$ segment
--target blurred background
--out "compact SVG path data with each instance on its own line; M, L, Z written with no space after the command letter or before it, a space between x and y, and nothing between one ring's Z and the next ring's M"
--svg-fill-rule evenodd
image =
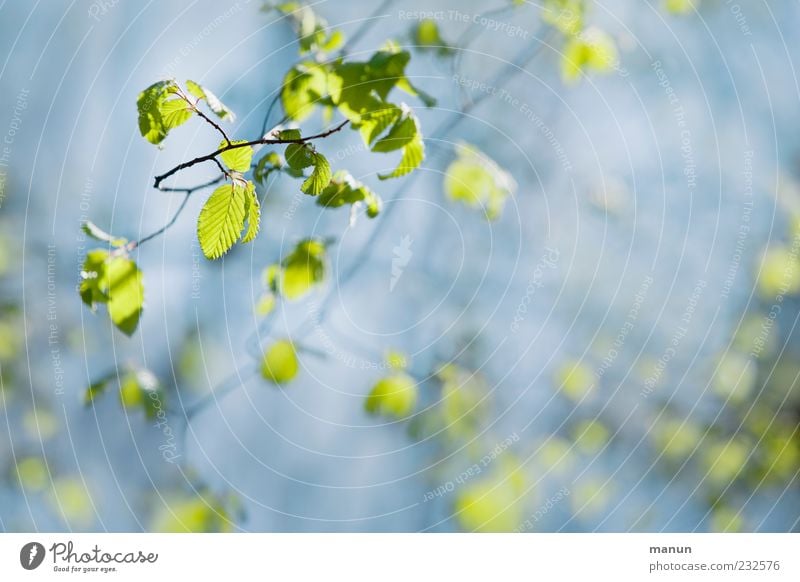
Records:
M408 78L439 101L429 109L410 97L426 137L427 160L412 178L378 181L398 160L365 152L357 132L344 130L317 144L336 169L345 167L382 196L383 214L351 224L346 209L321 209L286 175L258 188L265 197L260 237L212 263L200 254L194 223L207 194L194 194L174 227L133 253L145 279L145 308L138 331L130 339L114 329L104 311L89 312L76 292L84 256L96 245L80 231L85 220L133 240L168 222L181 197L152 189L153 176L216 147L219 138L202 122L190 121L157 149L139 136L135 104L140 91L160 78L194 79L215 91L238 116L230 130L237 138L255 139L286 70L299 58L292 20L258 2L77 0L70 2L0 2L0 271L2 294L0 326L0 530L19 531L797 531L799 526L800 312L800 187L798 175L798 2L610 0L588 2L585 31L600 44L570 45L564 25L545 15L559 2L326 0L312 5L317 14L350 38L348 58L365 60L389 38L412 51ZM282 303L266 318L258 314L263 271L310 235L337 241L328 248L327 280L301 301ZM508 194L494 219L448 192L446 176L466 141L495 162ZM278 387L258 375L262 351L284 336L296 341L301 369L291 383ZM365 397L385 379L411 382L414 410L380 415L365 410ZM174 178L177 185L214 178L214 167L198 166ZM384 363L399 353L408 365L402 373ZM589 48L603 45L609 59L595 63ZM564 60L577 54L586 67L572 72ZM303 127L324 128L316 116Z

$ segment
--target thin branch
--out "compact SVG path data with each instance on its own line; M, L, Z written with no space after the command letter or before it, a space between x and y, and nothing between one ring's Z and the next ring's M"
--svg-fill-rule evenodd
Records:
M323 139L341 130L349 121L345 120L336 126L326 131L313 135L296 139L280 139L262 138L250 141L230 144L222 147L213 152L182 163L176 166L167 172L155 177L154 182L154 188L159 189L162 182L167 178L182 170L203 162L214 160L219 165L216 155L235 149L257 145L282 144L289 144L293 143L300 144L306 143L318 139Z
M232 142L226 133L219 124L214 121L209 117L195 105L194 107L195 111L198 115L213 127L221 134L227 145L231 145Z
M265 136L267 131L267 127L273 110L280 98L280 91L278 91L271 101L263 121L260 135Z
M182 201L177 210L170 220L161 228L137 241L130 241L124 248L129 252L140 246L146 242L162 234L170 228L175 223L185 207L191 195L191 192L186 192Z
M194 192L218 183L225 179L228 174L224 172L210 181L191 187L160 187L159 190L165 192L178 192L188 194L190 194Z

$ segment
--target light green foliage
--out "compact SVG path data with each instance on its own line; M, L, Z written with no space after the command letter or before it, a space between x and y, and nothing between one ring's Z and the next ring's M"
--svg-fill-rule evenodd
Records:
M321 193L317 199L317 204L324 207L335 208L348 204L355 208L362 203L366 205L367 215L371 218L377 216L381 208L381 200L378 195L366 186L354 178L347 171L339 171L334 175L329 184Z
M93 522L95 512L91 494L87 489L83 479L79 476L60 476L53 480L52 485L47 497L50 506L55 514L61 516L69 528L86 528Z
M93 382L86 391L84 397L84 403L88 406L93 405L96 399L106 392L109 386L113 384L119 377L119 398L122 405L127 411L143 410L148 419L155 419L159 411L165 407L164 400L165 396L156 376L150 370L142 368L127 367L115 371Z
M555 386L563 392L567 397L576 402L582 400L593 389L596 382L596 377L592 369L586 364L580 361L575 360L565 362L556 371L554 379Z
M224 533L232 530L232 520L222 500L208 493L202 492L194 497L175 497L168 500L165 506L160 506L153 519L150 528L152 532L165 533Z
M766 251L758 268L757 278L758 290L764 299L773 300L778 296L793 295L800 292L800 261L797 256L789 247L779 246L773 246Z
M441 383L441 398L435 412L439 418L439 422L446 432L447 436L453 439L470 439L478 432L489 414L488 402L489 387L484 377L480 374L451 363L441 367L436 375Z
M417 119L407 106L394 104L388 101L389 94L395 87L417 97L430 106L436 101L412 85L404 73L411 55L393 45L389 45L377 52L367 61L349 61L337 60L326 64L306 63L294 67L286 76L280 98L288 118L298 121L307 118L319 104L335 108L351 122L351 127L360 132L365 144L377 152L388 152L401 149L403 154L399 165L393 172L379 176L383 179L400 177L419 167L424 158L424 143ZM287 147L286 160L296 171L300 162L293 163L288 159L298 153L295 147L290 153ZM324 180L309 182L307 188L311 190ZM383 132L387 132L385 138L376 142ZM321 167L315 163L315 170Z
M566 36L572 36L576 35L583 29L584 17L586 9L586 4L585 0L545 0L542 10L542 20L554 27Z
M511 175L499 167L494 161L470 144L462 143L456 147L457 158L448 167L445 172L444 187L446 195L451 199L481 210L490 221L499 217L504 207L507 198L515 192L516 184Z
M140 132L143 137L155 145L159 145L167 136L169 131L188 121L197 110L196 104L204 99L212 112L222 119L233 121L235 117L232 111L226 106L209 90L192 81L186 81L187 92L197 100L188 97L174 80L157 81L139 94L137 101L138 119Z
M694 2L691 0L663 0L664 7L669 13L681 15L691 13L694 9Z
M299 363L295 347L290 340L279 340L268 347L263 356L261 367L261 373L263 378L275 384L282 385L292 381L296 376L299 370Z
M618 59L616 46L612 37L603 31L593 27L584 30L570 39L563 50L564 54L561 67L562 77L565 82L574 82L580 79L581 74L590 72L603 73L609 72L616 66Z
M427 19L423 19L411 30L412 42L421 50L434 50L438 56L446 57L453 54L453 49L442 37L437 23L433 20Z
M191 80L187 80L186 85L188 92L200 101L205 100L210 110L221 119L233 122L235 121L235 114L213 93L208 89Z
M576 424L572 432L575 445L582 451L588 454L594 455L599 453L607 444L611 435L609 429L599 421L595 420L586 420Z
M292 252L284 258L276 274L276 287L280 295L290 300L298 300L307 294L316 286L324 282L326 271L326 248L323 241L311 238L300 241Z
M143 308L144 298L144 289L141 272L134 261L124 255L111 253L102 249L94 249L87 254L81 274L80 294L83 302L93 310L101 303L106 304L110 318L116 327L128 336L136 330Z
M272 264L265 268L262 275L262 282L264 290L257 303L256 312L261 316L265 316L272 312L276 305L278 296L291 301L299 300L308 294L316 287L324 282L327 268L326 248L324 243L321 239L308 238L300 241L290 253L278 264Z
M712 383L713 390L726 401L737 403L745 402L749 398L756 386L757 372L755 363L747 356L733 351L728 351L719 359Z
M150 86L139 94L137 101L138 117L138 122L141 135L153 144L160 144L167 136L169 129L163 117L163 107L169 96L173 94L177 87L174 81L159 81Z
M50 483L50 477L48 469L43 459L36 457L26 457L20 459L16 465L16 475L21 488L27 492L40 492L45 490Z
M523 516L522 509L526 482L518 461L511 452L506 452L492 462L493 474L487 479L468 484L458 492L454 509L460 528L466 532L512 532L520 526Z
M288 118L297 122L301 122L310 116L318 106L324 103L324 98L327 94L328 71L325 66L314 62L305 62L290 68L283 80L282 90L280 95L281 103Z
M222 161L229 169L240 173L247 172L250 168L251 161L253 156L253 150L251 146L242 146L240 144L248 143L245 140L234 141L230 144L234 146L241 146L235 148L226 150L219 155ZM219 150L227 146L227 142L224 141L219 144Z
M260 212L253 182L235 180L228 184L223 185L214 190L202 209L198 220L197 231L201 248L205 256L210 259L216 259L224 255L242 236L246 220L249 224L242 242L248 242L253 239L258 231Z
M292 19L298 38L300 54L312 52L324 54L338 49L344 41L344 34L339 29L330 31L326 20L321 17L309 6L298 2L291 1L272 5L265 5L264 10L275 10Z
M389 350L386 355L386 362L388 366L392 369L397 370L402 370L408 368L408 357L403 353L399 351L395 350Z
M721 487L727 486L743 471L752 447L746 442L740 438L735 438L728 441L721 440L710 444L704 447L702 456L707 482L711 485Z
M365 408L369 413L399 418L404 418L410 415L416 406L418 389L415 380L406 373L397 371L379 380L373 387L365 401Z
M301 191L307 195L315 196L323 192L331 181L332 173L330 165L326 157L316 151L311 154L313 170L310 176L305 180L301 186Z
M655 424L650 432L656 446L667 459L676 462L684 462L701 442L703 434L699 427L689 419L665 418Z

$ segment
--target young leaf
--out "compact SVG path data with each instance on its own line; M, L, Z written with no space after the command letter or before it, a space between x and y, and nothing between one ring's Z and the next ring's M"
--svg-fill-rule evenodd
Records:
M346 171L339 171L333 177L330 183L317 198L317 205L329 208L336 208L346 204L354 205L360 203L367 204L367 214L371 219L379 214L381 206L381 201L378 195L363 184L355 179Z
M276 287L282 296L289 300L297 300L309 293L313 288L324 281L326 270L326 246L320 239L306 239L299 242L293 251L282 262L279 269L273 269L268 273L273 279L272 286Z
M216 259L224 255L239 239L245 224L247 189L236 182L220 186L211 194L201 211L198 221L198 237L203 254L209 259Z
M458 201L468 206L481 209L489 220L497 218L501 213L507 197L513 194L516 189L516 183L511 176L486 155L473 146L462 142L457 147L457 158L448 167L445 172L444 189L447 196L454 201Z
M186 85L189 92L199 100L205 100L210 110L221 119L233 122L235 121L235 114L212 92L208 89L191 80L187 80Z
M259 231L260 223L260 204L257 196L255 192L255 185L251 182L247 182L246 191L247 221L247 229L241 240L242 243L248 243L255 239Z
M247 145L229 149L221 153L220 157L225 165L231 170L243 173L249 170L253 154L253 150L251 146ZM237 145L247 143L246 140L241 140L237 141L233 141L230 145ZM228 143L224 141L220 143L219 148L227 147Z
M443 57L453 54L453 49L442 38L437 24L434 20L428 19L423 19L412 29L412 40L419 50L435 50L438 55Z
M153 144L158 145L165 139L169 130L165 125L162 112L163 105L167 98L176 88L174 81L159 81L150 86L139 94L137 101L138 123L141 135Z
M163 102L160 109L163 125L166 132L181 125L187 121L191 117L193 110L188 102L179 97Z
M396 122L386 136L382 138L372 146L372 152L381 152L383 153L397 150L404 147L416 137L418 131L416 119L409 113Z
M406 175L415 169L419 167L424 159L425 153L424 143L421 135L418 130L413 139L403 147L403 154L400 163L391 173L377 176L382 180L400 177Z
M304 144L297 144L291 143L286 146L285 155L286 161L290 168L297 171L300 171L315 164L313 150Z
M311 155L313 156L314 169L309 178L305 180L301 186L301 191L309 195L315 196L321 193L327 186L330 182L332 174L330 165L327 159L320 153L315 152Z
M278 139L285 140L301 140L301 131L298 129L285 129L278 132Z
M582 72L591 72L606 73L612 70L618 59L616 47L613 38L605 32L595 28L590 28L583 31L570 40L564 49L561 71L564 82L573 82L578 81Z
M109 315L112 321L118 329L127 335L132 335L138 325L139 319L143 309L144 291L142 276L135 262L126 256L112 255L107 250L97 249L87 254L81 274L80 294L83 302L93 310L99 302L107 304Z
M280 385L288 383L295 378L299 370L299 363L294 346L290 340L281 340L272 344L264 353L261 368L261 373L263 378L273 383Z
M367 397L365 403L366 410L371 413L401 418L405 418L412 413L417 401L417 385L413 378L403 372L396 372L380 380L376 383Z
M299 122L310 116L327 93L327 75L322 66L315 63L304 63L290 69L284 77L280 97L284 111L289 119Z

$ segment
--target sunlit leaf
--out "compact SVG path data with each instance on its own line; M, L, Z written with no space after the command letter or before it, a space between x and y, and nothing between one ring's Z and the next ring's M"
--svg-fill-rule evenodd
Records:
M263 378L273 383L280 385L285 384L293 380L296 376L299 370L299 363L294 345L288 340L280 340L268 347L263 356L261 367L261 373Z
M239 239L244 228L248 193L246 187L238 183L234 182L218 187L209 197L199 215L197 232L201 248L206 258L217 259L226 253Z
M379 380L373 387L366 399L365 404L366 410L371 413L399 418L404 418L412 413L417 401L417 385L414 379L407 374L400 372L396 372Z

